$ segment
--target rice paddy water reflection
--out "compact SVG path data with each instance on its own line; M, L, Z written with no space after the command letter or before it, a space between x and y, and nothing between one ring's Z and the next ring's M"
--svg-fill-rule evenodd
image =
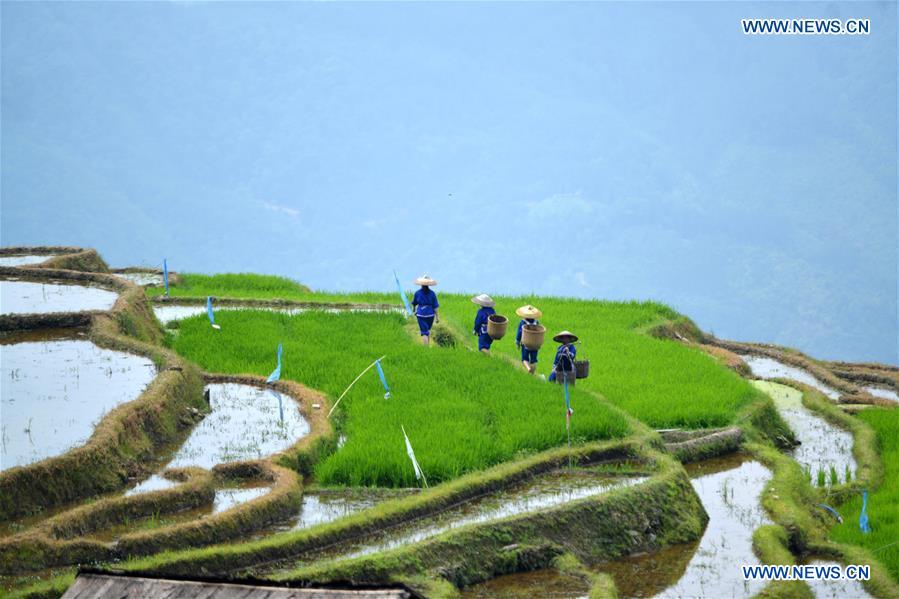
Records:
M118 296L115 292L95 287L55 283L42 283L13 280L1 280L0 285L0 314L20 314L77 312L97 310L108 310L113 306Z
M211 412L196 426L187 440L176 453L167 467L199 466L207 469L221 463L258 459L288 448L310 432L309 424L302 415L298 404L291 398L260 387L233 383L217 383L207 385L210 395Z
M0 384L0 403L2 410L0 469L4 470L17 466L24 466L65 452L86 442L103 416L118 405L136 399L155 377L156 368L152 361L144 357L97 347L80 333L45 331L35 334L13 335L0 341L0 358L2 373Z

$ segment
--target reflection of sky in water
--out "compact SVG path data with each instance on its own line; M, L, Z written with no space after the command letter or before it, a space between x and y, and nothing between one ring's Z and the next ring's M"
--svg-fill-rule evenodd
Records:
M51 255L16 255L8 256L0 256L0 266L13 267L34 264L39 264L55 256Z
M801 402L801 392L785 385L764 381L753 381L753 384L773 398L780 413L801 444L791 451L793 458L801 465L811 471L813 485L817 485L817 472L822 469L826 474L827 484L830 485L830 466L835 468L840 482L845 482L847 465L854 476L856 469L856 463L852 455L853 439L852 434L832 425L803 406Z
M158 474L154 474L134 487L125 492L124 496L129 496L137 494L168 489L181 483L167 479Z
M605 492L611 489L641 482L644 478L602 476L576 471L551 473L515 486L509 489L474 499L438 514L397 527L385 533L341 544L325 551L330 556L351 557L368 554L411 544L466 525L485 522L556 506Z
M85 339L59 339L55 340L0 345L0 361L2 365L2 380L0 384L2 455L0 469L33 463L45 458L60 454L87 441L100 419L111 410L122 403L135 399L154 378L156 371L155 365L147 358L100 348Z
M790 379L806 384L817 389L833 400L839 399L840 392L825 384L806 371L796 367L788 365L768 357L763 357L751 355L742 355L741 357L748 366L754 376L765 379L781 378Z
M867 386L863 388L870 394L874 396L890 400L899 402L899 395L897 392L890 389L872 386Z
M113 273L119 277L124 278L138 285L144 286L157 285L164 285L163 275L158 273L142 272L127 272L125 273Z
M264 486L258 487L216 489L212 513L215 514L222 512L262 496L269 492L271 488Z
M864 588L861 582L850 580L806 580L816 599L860 599L872 597ZM842 568L843 566L836 562L816 559L808 562L808 564L816 566L836 566Z
M98 288L76 285L64 285L52 283L40 283L24 281L6 281L0 281L0 313L9 314L72 312L95 310L107 310L111 308L118 297L116 293Z
M194 429L168 466L173 467L198 466L206 468L222 463L261 458L290 447L299 439L309 433L310 427L302 415L298 403L288 396L282 394L280 403L277 394L255 386L231 383L208 385L212 410Z
M700 542L683 575L678 582L657 595L661 597L701 596L706 597L748 597L760 591L765 585L765 581L743 581L740 565L751 565L759 563L752 550L752 535L755 529L769 522L760 503L760 495L765 484L772 474L758 462L748 461L733 469L696 478L691 481L710 519Z

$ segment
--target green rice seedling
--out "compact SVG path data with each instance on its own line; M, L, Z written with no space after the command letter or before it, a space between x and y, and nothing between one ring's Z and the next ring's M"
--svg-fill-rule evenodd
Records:
M497 297L497 312L511 315L510 335L493 345L493 353L506 355L517 363L521 353L514 344L514 332L519 320L514 315L515 307L531 302L543 311L542 323L547 327L547 342L539 353L538 372L549 375L556 347L551 338L553 333L567 328L579 335L578 356L591 360L590 378L578 380L578 386L598 393L639 419L656 428L704 428L730 424L741 407L758 397L758 392L736 374L723 367L703 352L676 342L652 337L645 333L650 327L678 317L669 307L653 302L615 302L537 297L504 298ZM441 296L443 317L465 331L470 330L473 313L469 299L463 296Z
M847 463L845 466L845 482L847 483L851 482L852 478L852 474L850 466Z
M170 286L171 295L177 297L191 297L222 296L242 298L286 298L310 293L308 287L289 279L277 276L246 273L230 273L209 275L184 273L179 275L181 280L178 285ZM150 287L145 290L149 296L165 294L165 287Z
M841 511L844 516L844 522L833 527L830 532L831 538L837 541L859 545L869 549L889 570L893 578L899 580L899 511L899 429L899 409L891 408L872 408L860 412L856 417L868 423L876 433L884 468L883 482L878 489L869 489L867 512L871 529L871 533L863 533L859 527L859 518L862 505L861 493L854 496L842 505Z
M534 296L509 297L496 296L497 312L510 318L510 330L505 338L493 344L492 352L517 362L521 355L514 342L518 321L513 311L520 305L531 302L543 311L542 323L547 327L547 340L539 355L538 373L549 375L555 350L552 334L563 329L570 329L581 337L577 353L591 361L591 376L578 382L578 386L598 393L639 419L656 428L704 428L731 424L741 408L760 396L759 392L736 374L723 367L703 352L674 341L654 338L645 333L650 327L681 317L674 310L655 302L617 302ZM398 294L370 292L354 293L313 292L289 279L251 274L207 275L182 274L182 283L172 288L172 295L183 297L281 298L300 301L321 302L386 303L401 305ZM441 319L459 331L470 334L475 311L468 294L439 293ZM158 294L164 292L159 288L149 288L148 293Z
M806 475L806 477L810 485L812 482L812 478L811 469L809 465L805 465L804 467L804 471Z
M817 471L817 487L824 487L826 484L826 475L825 471L820 467Z
M431 485L521 455L563 445L567 442L563 388L522 374L502 360L491 360L462 348L424 348L405 331L406 319L396 314L306 312L295 316L261 311L223 311L217 316L222 330L212 330L202 315L184 320L172 347L210 372L269 374L274 367L278 342L284 343L282 378L295 380L337 398L356 376L377 357L387 354L382 363L393 395L387 400L377 375L373 370L358 382L340 404L342 432L348 438L344 446L317 466L316 476L321 484L406 487L419 486L406 453L401 427L405 429ZM572 422L574 436L588 440L616 438L628 434L629 428L620 413L594 397L575 390L571 398L575 412Z
M834 465L830 465L829 473L830 475L830 484L835 485L839 484L839 480L837 471Z

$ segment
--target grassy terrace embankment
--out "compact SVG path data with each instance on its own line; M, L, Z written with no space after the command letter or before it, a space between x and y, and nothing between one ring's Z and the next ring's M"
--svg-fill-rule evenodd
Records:
M267 312L222 311L216 316L222 330L213 330L203 315L183 321L172 345L179 353L211 372L268 374L275 365L275 349L280 341L284 346L282 378L296 380L336 398L353 378L376 358L386 354L383 364L393 396L388 400L374 370L360 380L340 404L347 444L316 467L316 476L321 484L417 486L404 446L401 425L405 427L431 485L525 454L565 444L566 438L562 389L517 373L505 363L463 350L422 348L407 332L403 316L392 314L309 312L293 316ZM622 415L591 397L575 391L572 401L576 410L574 433L577 441L619 438L631 432Z
M578 383L580 388L595 391L649 425L659 428L679 427L698 428L721 426L732 423L740 409L757 397L757 392L736 374L721 367L711 358L699 350L653 337L645 333L653 326L683 318L668 307L654 302L617 302L538 297L497 297L497 312L510 318L510 330L506 337L493 345L494 352L518 361L520 354L514 345L515 307L531 302L544 312L543 323L548 328L547 342L540 354L538 373L549 374L555 347L549 338L553 332L567 328L581 336L580 355L591 360L591 377ZM203 298L207 296L267 299L283 299L305 302L400 303L396 293L345 293L311 292L301 285L285 279L246 274L234 275L205 275L183 274L180 283L170 289L174 298ZM441 317L471 345L474 339L470 334L476 308L467 295L440 293ZM163 288L147 289L149 295L162 295Z

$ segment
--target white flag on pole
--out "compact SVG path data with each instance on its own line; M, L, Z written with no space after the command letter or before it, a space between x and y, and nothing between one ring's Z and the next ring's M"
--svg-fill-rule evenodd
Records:
M404 435L407 454L412 462L417 480L423 480L426 487L427 487L427 482L415 456L413 449L403 426L401 424L401 428Z

